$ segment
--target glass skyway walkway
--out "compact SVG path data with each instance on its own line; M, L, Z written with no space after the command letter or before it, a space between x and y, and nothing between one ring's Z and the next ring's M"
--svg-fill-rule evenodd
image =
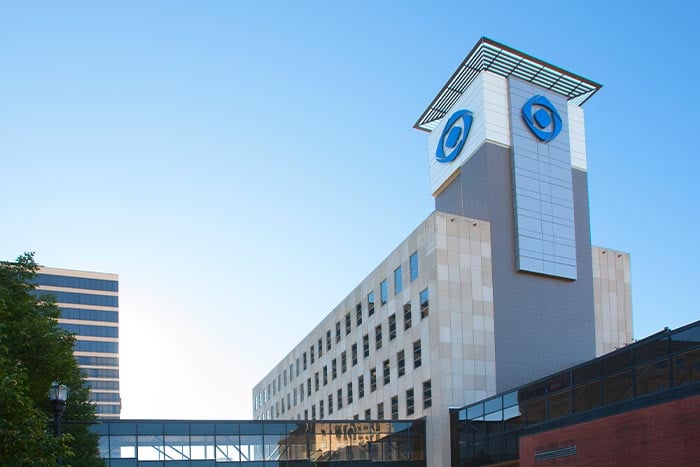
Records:
M108 467L157 465L210 466L222 465L269 466L334 466L387 466L425 467L425 420L395 421L184 421L164 420L113 420L95 426L95 430L100 436L100 452Z

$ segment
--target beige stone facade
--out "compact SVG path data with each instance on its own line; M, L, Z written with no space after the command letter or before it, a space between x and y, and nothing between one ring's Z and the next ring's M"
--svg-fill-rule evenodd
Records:
M610 249L592 246L593 285L596 339L596 357L633 342L632 322L631 280L630 254Z
M463 405L496 393L493 297L491 266L490 226L487 222L434 212L404 241L253 389L254 417L265 419L324 419L405 418L428 417L428 457L438 465L449 460L449 407ZM412 280L411 257L417 253L417 276ZM401 291L396 292L395 271L401 267ZM387 301L382 305L381 283L387 283ZM369 315L368 296L374 294L374 313ZM429 300L426 307L420 297L427 292ZM369 342L369 353L365 356L365 342ZM357 348L357 363L353 357L353 348ZM361 309L361 324L358 325L358 309ZM381 348L376 344L381 331Z

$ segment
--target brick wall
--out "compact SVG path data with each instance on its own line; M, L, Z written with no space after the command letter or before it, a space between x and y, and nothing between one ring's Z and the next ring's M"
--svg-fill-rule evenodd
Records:
M700 394L683 399L632 411L533 435L521 437L519 441L520 467L574 466L687 466L700 465ZM535 454L576 445L576 455L540 461L535 460Z

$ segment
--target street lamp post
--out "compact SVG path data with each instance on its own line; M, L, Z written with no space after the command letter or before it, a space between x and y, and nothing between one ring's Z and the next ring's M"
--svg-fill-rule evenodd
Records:
M64 411L69 392L69 388L67 386L54 381L49 390L49 398L51 402L54 414L55 430L56 436L60 439L62 435L62 415Z

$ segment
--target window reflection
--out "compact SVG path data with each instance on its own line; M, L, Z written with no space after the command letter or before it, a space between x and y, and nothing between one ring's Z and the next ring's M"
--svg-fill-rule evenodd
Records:
M615 411L614 406L639 397L643 397L690 383L700 381L700 323L695 323L681 330L669 332L665 335L655 336L589 362L489 399L458 409L451 410L453 437L460 444L457 454L460 465L480 465L514 460L518 458L518 437L528 425L545 423L551 420L563 419L574 413L582 413L606 406L612 406L605 411ZM555 424L568 423L558 420Z

